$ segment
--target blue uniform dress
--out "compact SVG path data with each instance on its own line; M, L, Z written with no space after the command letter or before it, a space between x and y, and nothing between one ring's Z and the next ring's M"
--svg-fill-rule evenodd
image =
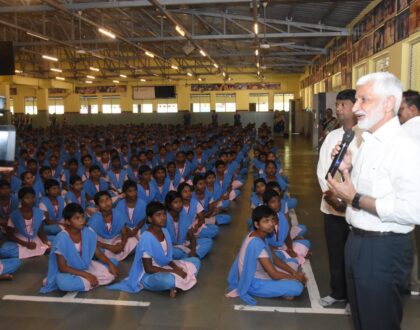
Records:
M259 263L258 257L271 257L269 249L265 241L257 237L249 237L249 233L243 242L240 250L230 270L228 278L228 297L239 297L247 304L252 305L256 305L256 301L252 296L267 298L299 296L303 290L303 286L300 282L293 280L271 280L268 275L264 278L258 274L257 270L263 268Z
M169 290L176 287L175 274L163 272L149 274L144 271L142 259L145 253L153 259L153 260L158 266L163 268L173 261L173 248L170 234L164 227L163 229L164 236L167 244L167 251L165 252L161 244L155 236L148 231L144 232L136 248L135 256L128 276L127 278L120 282L110 286L108 288L112 290L119 290L133 293L137 293L144 289L152 291L162 291ZM183 261L192 263L195 267L196 270L195 275L197 275L200 268L200 260L194 257L182 259Z
M183 208L179 215L178 225L178 230L176 230L176 226L174 221L172 217L168 211L167 214L167 218L166 227L171 237L171 240L174 246L173 249L173 259L177 260L182 259L189 257L189 251L187 239L187 235L188 231L192 224L193 219L187 215L187 214ZM201 259L205 257L212 247L213 241L208 238L197 238L197 243L196 252L197 256Z
M82 278L73 274L60 272L57 260L57 254L60 254L65 260L67 265L72 268L81 271L89 272L90 268L92 264L97 244L97 235L90 227L84 227L81 232L81 241L80 245L81 251L77 250L73 241L67 232L63 231L58 234L54 240L49 258L48 272L45 284L40 291L42 293L47 293L55 290L68 291L86 291L86 287ZM105 270L105 283L102 277L102 281L98 279L100 285L108 284L113 280L113 276Z
M59 224L59 223L63 218L62 213L64 208L66 204L64 199L60 196L57 196L58 205L58 209L55 209L51 201L48 197L42 197L40 203L44 204L47 209L49 220L52 221L56 222L56 224L49 224L51 225L44 224L44 230L47 236L48 235L55 235L59 233L62 229Z
M115 209L124 214L127 221L126 226L131 229L135 229L139 223L144 222L144 224L141 229L141 233L142 232L148 227L145 225L146 221L146 204L142 199L138 198L136 202L135 206L133 210L132 216L130 216L130 213L125 199L120 200L117 205Z
M17 258L10 258L8 259L0 259L0 275L4 275L9 274L9 275L15 273L20 266L21 265L21 261Z

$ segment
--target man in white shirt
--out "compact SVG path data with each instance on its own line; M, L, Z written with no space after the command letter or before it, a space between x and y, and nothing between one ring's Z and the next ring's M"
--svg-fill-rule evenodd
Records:
M402 126L414 140L416 144L420 146L420 94L416 91L408 90L403 93L403 97L401 105L398 114L399 120ZM412 295L420 295L420 283L418 275L418 257L417 246L415 236L416 236L413 232L413 252L414 258L413 269L411 273L411 278L410 289ZM419 227L416 227L416 232Z
M347 204L346 219L352 227L346 245L345 254L347 286L353 321L356 329L400 329L402 313L401 291L405 289L412 267L412 232L415 224L420 224L420 170L420 149L402 128L396 116L400 106L402 97L402 84L392 73L378 72L361 77L356 84L356 102L353 109L358 121L358 125L363 131L363 142L354 160L349 150L340 166L344 181L339 183L329 176L328 183L330 189Z
M345 214L346 204L336 198L333 193L329 190L325 176L332 162L331 153L335 146L341 142L345 131L350 130L357 124L357 120L352 111L353 106L355 102L355 90L351 89L346 89L338 93L336 99L336 109L337 119L342 126L330 132L326 137L321 147L319 157L317 168L317 173L318 179L323 195L321 202L321 211L324 217L324 228L329 260L331 293L327 296L320 299L320 304L325 307L339 302L343 302L347 301L347 292L345 276L344 250L349 231L349 226L345 219ZM359 140L355 137L349 147L355 155L360 144L360 134L358 134ZM341 176L337 173L336 177Z

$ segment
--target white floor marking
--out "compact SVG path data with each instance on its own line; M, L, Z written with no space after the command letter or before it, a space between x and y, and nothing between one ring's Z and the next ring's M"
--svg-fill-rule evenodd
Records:
M234 305L235 310L243 311L266 312L296 313L307 314L327 314L344 315L348 315L347 309L337 308L325 308L320 305L319 301L321 297L319 291L315 278L311 265L310 260L308 260L302 266L303 270L306 275L308 280L307 284L307 288L311 305L311 308L284 307L264 306ZM290 210L289 213L293 226L298 224L298 222L296 214L294 210Z
M63 298L75 298L79 292L77 291L73 291L71 292L67 292L64 296Z
M119 300L95 299L76 298L68 297L50 297L36 296L14 295L7 295L2 298L2 300L13 301L41 302L46 303L50 302L59 303L70 303L85 304L102 305L121 306L142 307L146 307L150 306L150 302L137 301Z

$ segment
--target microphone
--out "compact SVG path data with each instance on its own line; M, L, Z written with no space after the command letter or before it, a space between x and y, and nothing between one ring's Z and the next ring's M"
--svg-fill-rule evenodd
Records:
M339 152L334 158L325 177L326 181L328 178L328 174L330 173L333 178L335 175L345 155L350 144L354 137L355 133L352 129L345 131L344 135L343 136L342 142L340 146L341 148Z

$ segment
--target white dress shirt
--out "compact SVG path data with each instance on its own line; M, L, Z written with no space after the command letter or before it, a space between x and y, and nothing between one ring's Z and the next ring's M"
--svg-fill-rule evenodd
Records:
M363 143L356 158L353 160L352 181L358 193L375 198L376 210L379 216L375 216L363 210L358 210L348 206L346 210L346 220L354 227L369 231L407 233L413 230L415 224L420 224L420 149L399 124L398 118L394 117L372 134L367 132L363 133Z
M330 132L326 137L322 145L320 150L318 163L317 168L317 175L320 187L323 193L329 190L327 183L325 179L326 174L332 162L332 158L331 155L332 151L338 143L341 143L344 133L343 126ZM324 200L324 194L323 195L321 201L321 205L320 210L325 214L329 214L344 217L346 213L337 211ZM356 135L352 142L350 143L349 148L351 151L354 158L358 150L361 143L361 139L360 132L355 131ZM336 174L335 178L341 182L340 175Z
M403 128L414 141L420 148L420 116L417 116L412 118L405 122L402 126Z

